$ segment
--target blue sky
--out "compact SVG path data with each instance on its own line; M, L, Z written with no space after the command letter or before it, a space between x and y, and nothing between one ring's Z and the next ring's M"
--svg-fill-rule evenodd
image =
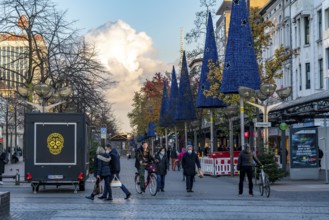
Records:
M99 58L103 65L112 73L111 77L117 81L117 85L109 90L105 91L105 95L108 101L113 104L114 113L118 118L120 130L124 132L132 131L126 114L132 110L132 100L135 91L139 91L146 79L150 79L157 72L171 71L173 65L176 65L176 71L180 55L180 28L183 27L184 34L194 27L195 13L201 10L200 5L200 0L53 0L57 5L59 10L67 10L67 21L77 20L76 27L82 29L81 33L87 41L93 43L99 55ZM192 50L196 45L188 45L184 43L185 50ZM215 23L217 18L213 18Z
M152 39L155 47L158 51L159 58L164 61L169 62L173 62L179 58L180 36L180 27L183 27L185 33L192 28L195 17L195 12L200 10L200 0L54 0L60 10L68 10L68 20L78 20L77 27L83 29L84 33L109 21L115 22L120 19L132 26L135 30L146 32ZM184 45L188 49L194 46Z

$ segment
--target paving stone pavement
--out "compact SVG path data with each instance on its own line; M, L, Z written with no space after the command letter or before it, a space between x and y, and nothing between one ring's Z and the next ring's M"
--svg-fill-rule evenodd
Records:
M57 189L49 185L45 189L41 188L38 194L33 194L29 183L23 183L19 186L15 186L11 180L6 180L3 186L0 186L0 191L11 191L11 214L4 220L15 219L105 219L221 219L276 219L329 219L329 186L321 181L300 181L294 182L286 180L271 186L271 197L267 198L260 196L255 185L254 189L255 197L249 197L246 193L241 197L237 197L238 187L238 177L211 177L207 176L201 179L197 177L194 187L194 193L186 193L185 184L182 180L182 172L174 171L169 171L166 179L165 192L160 192L154 197L147 192L143 194L136 194L134 187L134 160L128 160L122 157L121 162L122 170L120 174L121 180L133 194L130 200L124 200L125 194L118 188L113 189L113 201L104 201L97 198L93 201L83 198L92 191L94 178L90 177L86 185L86 191L74 194L72 186L61 186ZM23 161L12 166L12 170L16 167L23 167ZM245 184L245 192L247 192L247 184ZM10 166L6 167L10 170Z

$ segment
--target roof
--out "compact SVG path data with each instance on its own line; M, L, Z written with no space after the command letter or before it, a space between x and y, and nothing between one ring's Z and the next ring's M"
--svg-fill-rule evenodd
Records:
M281 120L285 120L286 122L293 123L297 123L302 122L309 119L316 118L321 118L324 114L329 112L329 90L324 90L326 91L316 93L308 96L302 97L297 99L282 103L282 104L272 109L272 110L269 114L270 121L275 123Z
M126 134L117 134L115 135L111 137L110 136L110 141L127 141L128 139Z

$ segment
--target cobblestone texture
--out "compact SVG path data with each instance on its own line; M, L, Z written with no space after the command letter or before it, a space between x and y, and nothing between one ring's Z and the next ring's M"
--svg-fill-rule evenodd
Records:
M33 194L31 188L27 183L16 186L10 182L6 182L0 189L11 192L11 213L6 219L50 219L54 220L63 219L230 219L276 220L281 219L315 219L320 220L329 219L329 186L320 181L306 182L292 182L286 181L271 186L271 198L261 197L255 188L255 197L249 197L246 193L241 197L237 197L238 187L238 177L215 177L196 178L194 193L186 193L185 184L182 180L182 173L177 171L169 171L166 180L165 192L160 192L154 197L147 192L141 195L136 193L134 187L134 177L135 169L133 160L122 159L122 170L120 174L121 180L133 194L130 200L124 200L125 194L119 189L113 189L113 201L104 201L97 198L93 201L83 198L92 191L94 179L90 178L87 182L86 191L74 194L72 186L62 186L57 189L53 186L47 186L44 190L41 186L39 193ZM245 192L247 192L247 184L245 184Z

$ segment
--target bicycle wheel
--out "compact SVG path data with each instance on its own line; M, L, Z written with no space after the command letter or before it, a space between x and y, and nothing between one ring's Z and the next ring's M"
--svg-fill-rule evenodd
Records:
M157 179L155 175L156 174L151 174L149 183L148 187L150 192L152 196L155 196L157 193Z
M263 196L264 191L263 182L262 178L260 178L259 189L261 197L262 196Z
M137 193L141 194L142 192L140 182L140 177L141 176L137 175L135 177L135 188Z
M266 197L269 197L270 195L270 184L267 176L265 179L265 184L264 189Z

